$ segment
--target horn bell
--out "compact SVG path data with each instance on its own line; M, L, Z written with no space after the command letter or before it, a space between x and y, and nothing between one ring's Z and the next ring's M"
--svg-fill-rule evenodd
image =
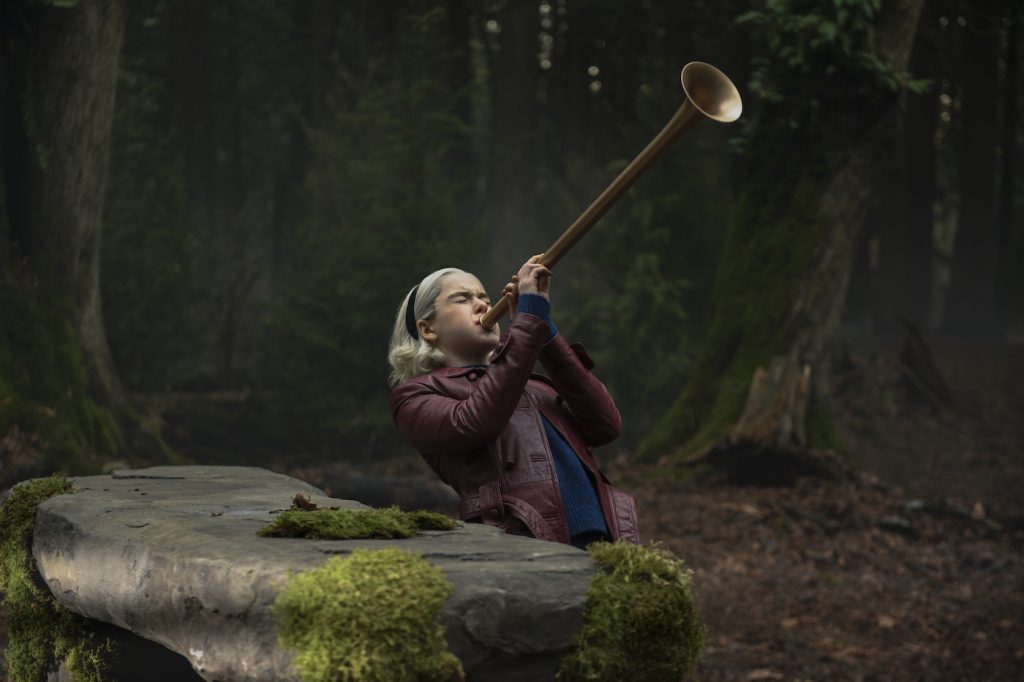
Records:
M742 112L742 100L736 87L726 75L714 66L703 62L690 62L683 67L680 78L686 97L698 111L706 117L719 122L728 123L737 120Z

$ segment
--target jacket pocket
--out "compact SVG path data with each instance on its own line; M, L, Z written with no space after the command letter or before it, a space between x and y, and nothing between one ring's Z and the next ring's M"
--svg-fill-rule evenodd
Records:
M612 506L613 521L615 525L615 539L621 538L636 544L640 543L637 509L635 500L633 496L614 486L608 485Z

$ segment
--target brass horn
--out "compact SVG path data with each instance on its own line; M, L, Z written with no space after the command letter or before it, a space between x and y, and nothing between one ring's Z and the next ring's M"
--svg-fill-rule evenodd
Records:
M682 70L680 78L686 99L660 132L593 202L541 257L538 261L551 269L615 203L665 150L670 145L698 121L705 118L724 123L734 122L741 114L742 104L739 92L727 76L715 67L703 62L689 62ZM481 318L481 325L486 329L491 329L508 309L510 298L505 296Z

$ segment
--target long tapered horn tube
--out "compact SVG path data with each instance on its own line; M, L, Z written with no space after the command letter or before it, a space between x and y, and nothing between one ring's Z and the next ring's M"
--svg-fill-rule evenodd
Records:
M689 62L682 70L680 78L686 99L662 130L592 203L541 257L540 263L552 268L616 202L633 184L636 180L669 146L698 121L705 118L724 123L735 121L741 115L742 103L738 91L728 77L716 68L703 62ZM508 310L510 297L505 296L481 318L481 326L490 330Z

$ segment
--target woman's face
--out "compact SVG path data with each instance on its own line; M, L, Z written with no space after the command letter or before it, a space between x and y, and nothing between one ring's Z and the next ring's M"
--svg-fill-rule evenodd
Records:
M489 332L481 326L480 319L491 307L490 300L478 278L468 273L450 273L442 278L441 292L435 302L436 313L431 320L419 320L417 324L421 337L442 350L448 359L447 366L460 366L468 364L487 364L489 357L499 338L500 332L497 323Z

